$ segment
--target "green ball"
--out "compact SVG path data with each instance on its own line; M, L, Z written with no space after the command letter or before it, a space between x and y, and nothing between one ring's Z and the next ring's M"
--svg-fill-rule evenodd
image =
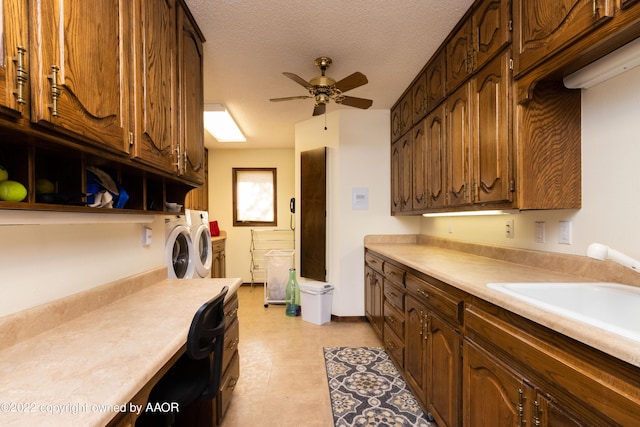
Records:
M25 199L27 195L27 189L21 183L14 181L6 180L0 183L0 200L8 201L19 202Z
M8 171L2 166L0 166L0 182L5 181L8 179Z
M41 194L52 193L55 191L55 187L53 183L46 179L42 178L36 180L36 194Z

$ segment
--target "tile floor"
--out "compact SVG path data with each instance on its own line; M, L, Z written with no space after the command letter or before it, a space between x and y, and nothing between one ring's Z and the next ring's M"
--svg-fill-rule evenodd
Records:
M301 317L285 317L283 305L271 305L264 309L262 287L243 286L238 290L239 302L240 339L239 347L240 361L240 378L233 393L230 405L221 427L297 427L303 425L307 427L332 427L333 423L324 362L323 347L346 346L381 346L382 344L367 322L331 322L320 326L303 321Z

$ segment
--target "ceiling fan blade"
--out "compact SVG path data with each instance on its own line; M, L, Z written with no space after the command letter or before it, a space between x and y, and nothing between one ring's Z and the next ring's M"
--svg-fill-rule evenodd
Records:
M307 89L308 90L310 90L314 87L310 83L305 80L297 75L293 73L287 72L283 72L283 74L295 82L301 85Z
M368 81L365 75L359 72L356 72L335 83L334 87L343 93L368 83Z
M312 96L291 96L293 97L289 97L275 98L269 99L270 101L275 102L285 101L299 99L305 99L312 98Z
M320 104L316 104L313 112L313 116L316 116L324 114L326 110L326 104L324 103L318 103Z
M360 98L347 96L343 96L341 99L337 99L336 102L345 105L362 109L367 109L372 106L373 101L369 99Z

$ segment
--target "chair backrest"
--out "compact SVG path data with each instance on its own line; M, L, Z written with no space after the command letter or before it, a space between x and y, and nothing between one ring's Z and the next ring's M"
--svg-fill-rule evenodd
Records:
M224 340L225 318L223 308L224 300L229 288L225 286L218 295L201 306L197 311L192 321L188 335L186 352L189 357L193 359L202 359L209 356L213 352L220 349L220 354L215 354L215 358L221 358L222 342Z

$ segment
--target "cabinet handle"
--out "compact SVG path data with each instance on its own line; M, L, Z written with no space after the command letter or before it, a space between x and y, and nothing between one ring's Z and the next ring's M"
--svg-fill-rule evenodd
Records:
M424 321L424 315L422 309L420 312L420 333L418 334L423 335L424 333L424 324L423 319Z
M431 330L431 325L430 327L431 322L431 318L427 315L425 315L425 330L423 335L425 341L427 340Z
M391 317L392 316L387 316L386 319L389 324L394 324L395 322L395 318Z
M24 98L24 88L26 84L28 76L24 62L26 51L25 47L19 46L17 48L17 55L14 59L14 62L16 62L16 82L17 88L15 92L18 104L24 105L26 102Z
M234 389L238 381L238 377L232 377L229 382L227 386L227 389Z
M421 295L428 299L429 298L429 294L421 289L420 288L416 288L416 292L417 292Z
M518 417L519 421L518 422L518 426L523 427L524 427L524 396L524 392L522 388L519 388L518 392L519 394L519 401L517 407Z
M52 103L50 107L51 109L51 115L54 117L58 117L58 108L57 104L60 94L60 90L58 84L58 77L59 67L53 64L51 67L52 74L47 77L51 80L51 91Z
M594 19L597 18L597 13L598 9L597 0L592 0L592 16Z
M537 400L533 402L534 410L534 424L532 425L539 427L541 424L541 411L539 402Z
M236 338L228 344L227 349L231 351L233 351L239 342L239 338Z
M173 166L176 166L178 170L178 172L181 172L181 152L179 144L174 150L174 151L176 154L176 162L173 163Z
M394 350L397 348L393 345L393 343L389 341L386 341L387 348L388 348L393 351Z
M229 320L229 324L237 315L237 313L239 308L237 306L233 311L228 314L227 316Z

